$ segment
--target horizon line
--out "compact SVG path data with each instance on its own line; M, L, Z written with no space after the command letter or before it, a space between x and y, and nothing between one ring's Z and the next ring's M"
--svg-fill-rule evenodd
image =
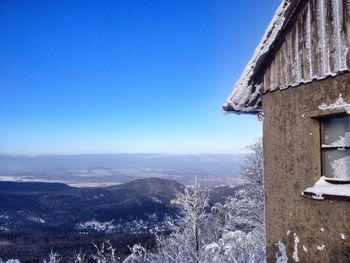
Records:
M210 153L206 152L200 153L176 153L154 152L131 152L109 153L40 153L36 154L24 153L0 153L0 156L15 156L30 157L51 156L86 156L99 155L103 156L112 155L165 155L163 156L170 155L174 155L172 156L181 155L231 155L248 154L252 150L248 149L241 150L236 152L216 152Z

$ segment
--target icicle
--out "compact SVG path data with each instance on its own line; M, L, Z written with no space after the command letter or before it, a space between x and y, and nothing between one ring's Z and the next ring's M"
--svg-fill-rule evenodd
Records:
M317 11L318 29L318 35L320 43L319 42L319 47L321 50L321 76L319 77L324 77L328 75L329 73L329 51L327 39L326 26L327 26L325 8L325 0L319 0L318 5Z
M285 59L284 63L285 79L284 87L282 88L287 88L288 86L288 81L289 83L288 77L289 73L288 69L289 65L289 60L287 55L286 48L284 48L283 51L284 61Z
M344 51L345 51L343 46L341 33L342 29L342 17L339 11L340 7L340 5L339 0L332 0L333 14L333 24L335 35L336 54L335 55L335 71L337 72L342 71L346 69L346 64L345 60Z
M295 81L293 82L298 83L300 83L301 79L301 63L300 59L299 42L299 28L297 23L296 25L296 32L294 41L295 47Z
M311 10L310 3L308 3L307 8L307 14L305 30L306 32L306 36L305 40L306 42L307 56L307 60L309 71L308 81L312 80L313 76L313 59L312 55L311 32Z

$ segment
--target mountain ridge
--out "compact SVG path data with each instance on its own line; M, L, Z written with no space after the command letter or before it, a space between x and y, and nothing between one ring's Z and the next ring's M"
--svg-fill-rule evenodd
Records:
M138 179L124 184L105 187L83 188L71 187L67 185L59 183L23 182L0 182L0 225L2 229L6 229L12 233L17 232L26 233L46 231L51 234L60 234L74 231L77 223L96 220L101 222L120 221L147 220L150 215L155 215L160 219L168 215L175 215L178 208L171 204L171 200L176 198L177 192L182 191L184 186L173 180L154 178L147 178L145 179Z

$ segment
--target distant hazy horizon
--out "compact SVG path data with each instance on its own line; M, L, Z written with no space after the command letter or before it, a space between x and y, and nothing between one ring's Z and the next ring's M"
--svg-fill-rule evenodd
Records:
M224 154L222 155L246 154L250 152L248 145L252 143L261 136L256 136L252 137L249 139L244 139L248 142L245 146L239 147L205 150L204 149L212 146L212 144L203 142L203 147L192 147L192 149L181 150L178 148L173 149L172 151L170 146L168 151L161 151L160 149L153 151L146 149L144 151L138 150L131 151L105 150L97 150L98 147L93 150L82 150L80 149L62 150L49 149L45 150L27 150L21 149L21 150L1 148L1 137L0 140L0 156L26 156L30 157L41 156L46 156L65 155L69 156L82 155L117 155L128 154L132 155L145 154L173 155L195 155ZM86 147L89 148L89 143L86 143ZM230 140L226 143L230 144Z
M252 151L247 147L243 147L241 148L237 148L226 151L206 152L170 152L172 151L166 152L123 152L114 151L110 152L81 152L77 151L67 152L53 152L31 153L12 153L0 152L0 156L25 156L29 157L48 156L73 156L96 155L102 155L100 156L107 155L145 155L149 154L150 155L154 154L155 155L175 155L173 156L182 155L226 155L247 154ZM255 138L251 140L253 142Z
M41 155L37 156L11 155L0 155L0 181L31 181L54 182L61 182L73 185L83 185L88 186L107 185L123 183L140 178L156 177L176 180L186 184L193 181L196 176L203 182L207 184L227 184L234 178L239 177L242 163L246 154L139 154L87 154L83 155Z

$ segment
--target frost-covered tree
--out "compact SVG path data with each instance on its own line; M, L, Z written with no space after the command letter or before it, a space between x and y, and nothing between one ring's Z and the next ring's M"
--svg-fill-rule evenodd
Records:
M247 147L253 152L251 154L246 157L244 164L242 167L242 173L241 171L242 176L246 178L254 185L260 188L260 190L263 190L264 180L263 158L263 150L262 139L258 138L251 144Z
M136 244L132 247L130 247L131 254L122 262L125 263L155 263L159 262L160 263L160 260L158 256L154 254L147 252L145 248L143 248L140 244Z
M58 252L54 252L52 249L51 252L50 251L47 261L46 259L42 259L43 263L59 263L62 259L62 258Z
M177 200L181 206L182 214L183 215L182 220L183 223L179 226L175 226L171 235L167 237L158 237L158 244L160 256L162 258L161 262L168 263L182 262L197 263L201 262L201 255L205 241L207 232L205 228L208 217L207 209L208 207L208 195L207 191L201 188L196 179L193 189L185 188L184 193L179 193Z
M264 202L263 182L264 180L263 167L263 155L261 139L259 139L248 147L253 151L246 159L242 169L242 176L248 180L248 183L243 187L232 197L228 198L225 202L215 204L208 214L208 194L200 188L196 181L194 189L186 189L184 193L178 195L178 200L182 208L183 220L183 224L179 226L175 226L171 235L157 238L159 253L157 259L153 262L172 263L186 262L193 263L218 263L231 262L236 263L249 262L265 262Z
M215 205L216 214L225 217L219 226L216 222L215 228L220 230L221 236L215 241L207 244L204 249L203 256L203 262L213 262L217 263L222 262L263 262L265 257L265 245L264 226L262 218L259 215L261 209L256 209L254 200L247 198L242 199L234 198L230 198L224 205L219 204Z
M249 146L253 153L248 156L242 169L242 176L248 179L249 183L223 204L216 204L211 211L212 221L215 225L217 235L219 240L206 244L203 255L203 262L213 262L217 263L224 262L265 262L265 239L264 216L264 198L263 183L264 179L263 168L263 155L261 139L259 139Z
M19 263L21 262L17 259L10 259L6 261L3 261L0 257L0 263Z
M87 261L87 254L84 252L83 252L81 248L79 250L74 253L72 258L74 263L83 263Z
M242 192L241 190L236 197L241 200L245 200L243 205L241 201L238 206L247 216L245 217L249 220L248 223L255 227L259 227L264 226L264 205L265 207L264 198L264 173L263 154L263 150L262 139L260 138L256 140L251 144L247 147L253 151L246 159L245 163L242 168L242 176L248 179L249 183Z
M205 228L204 228L207 217L208 195L206 191L201 190L196 178L195 186L192 192L187 189L186 188L184 193L180 193L178 200L182 205L182 209L184 216L185 227L183 229L186 239L181 241L186 241L185 243L189 251L189 255L193 258L196 263L200 262L200 259L203 242L205 238Z
M230 230L238 229L247 232L254 228L264 225L264 182L263 159L262 139L258 139L253 143L247 147L253 151L246 159L242 168L242 177L248 179L248 184L237 192L234 197L229 198L227 202L221 208L226 215L226 219L225 226Z
M120 258L115 255L116 250L109 241L108 241L101 243L101 247L99 247L94 243L92 243L96 250L96 252L93 256L92 254L92 259L94 259L96 263L118 263L120 262Z
M223 237L216 242L211 243L206 246L203 254L203 262L210 263L208 262L223 263L230 262L235 263L250 262L248 263L257 262L264 262L264 253L260 253L260 250L257 250L257 245L258 247L261 239L262 241L264 237L260 235L260 231L255 232L254 230L248 233L238 230L234 231L226 231L223 233ZM260 236L256 236L257 233Z

